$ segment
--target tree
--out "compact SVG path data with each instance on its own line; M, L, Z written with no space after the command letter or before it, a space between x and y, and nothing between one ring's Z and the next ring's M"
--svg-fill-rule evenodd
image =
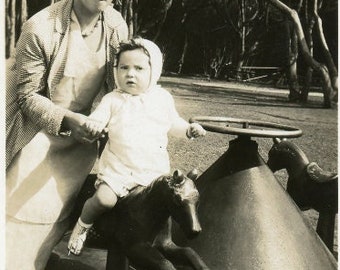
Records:
M302 100L307 100L313 72L321 78L324 95L324 105L329 108L333 96L337 91L337 69L327 44L320 13L320 11L337 9L337 0L330 0L324 3L320 0L212 0L208 1L200 0L120 0L114 2L114 7L119 10L129 26L129 37L139 35L155 41L162 49L165 59L164 68L168 71L174 71L180 73L197 73L216 78L232 78L238 80L246 79L243 66L276 66L285 72L287 78L292 100L300 98L299 78L301 74L300 59L302 58L307 67L304 86L302 90ZM6 57L13 55L22 24L26 19L41 9L59 0L40 1L36 0L6 0ZM333 52L337 53L337 41L332 44ZM321 51L323 56L322 60L314 58L314 54L320 56ZM314 48L314 40L317 36L317 49ZM332 33L333 37L337 38L337 33Z
M332 86L331 81L327 67L325 65L318 62L313 58L308 47L304 33L298 14L296 10L290 8L279 0L266 0L276 7L289 17L293 23L298 42L300 46L302 56L305 62L311 69L316 71L320 76L322 80L322 86L324 97L324 107L331 107L332 99L334 95Z
M246 60L247 55L251 54L256 47L257 40L255 39L248 38L251 34L254 29L257 25L257 22L263 19L264 7L262 1L254 0L239 0L235 1L229 1L226 3L224 8L227 21L231 24L238 38L236 39L238 40L235 47L234 59L234 66L236 66L237 78L242 80L242 69L243 65ZM232 13L233 11L232 4L237 11L237 12Z
M168 11L172 4L172 0L123 0L115 2L114 7L121 12L122 16L126 20L129 30L129 34L130 38L136 35L146 36L150 39L155 40L157 39L159 35L166 17Z
M319 11L323 5L323 1L313 0L310 6L308 1L305 1L305 10L307 10L306 15L306 21L309 21L308 27L308 31L306 31L308 34L307 40L309 40L309 47L312 56L313 47L312 32L315 24L316 28L316 33L321 45L321 50L324 57L325 63L328 69L331 82L333 89L337 95L338 89L338 73L332 57L329 50L325 37L322 24L322 20L319 15ZM307 99L310 86L310 80L311 74L306 76L308 78L306 82L303 94L303 97L306 102ZM312 69L310 67L307 73L312 73Z
M60 1L58 0L41 1L37 0L6 0L5 6L6 14L6 23L5 21L6 29L6 46L5 50L6 58L8 58L14 55L16 42L19 37L23 23L31 16L43 8L54 2Z
M15 49L16 37L16 33L15 28L16 30L16 1L14 0L6 0L6 58L7 58L14 54Z

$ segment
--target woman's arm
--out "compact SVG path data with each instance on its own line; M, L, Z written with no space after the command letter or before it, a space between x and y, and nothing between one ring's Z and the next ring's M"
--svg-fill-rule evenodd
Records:
M50 66L48 53L50 53L48 47L52 41L52 29L47 22L47 26L40 22L32 21L28 21L24 26L17 44L17 54L16 58L17 80L18 103L25 116L29 118L34 123L39 127L54 135L58 135L60 130L61 124L64 116L69 111L56 105L48 98L47 79ZM45 35L43 40L42 35Z

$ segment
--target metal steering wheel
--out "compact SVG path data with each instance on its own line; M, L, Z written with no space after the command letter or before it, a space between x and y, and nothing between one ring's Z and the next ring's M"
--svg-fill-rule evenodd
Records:
M189 123L197 123L201 125L208 131L219 133L244 136L255 137L278 138L294 138L302 136L302 130L295 127L268 122L237 118L225 117L201 116L198 116L190 118ZM228 124L241 124L243 127L233 127ZM218 123L224 124L226 125L218 125Z

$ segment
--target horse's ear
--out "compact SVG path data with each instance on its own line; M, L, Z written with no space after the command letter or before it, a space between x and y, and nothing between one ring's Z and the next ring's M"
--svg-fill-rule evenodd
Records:
M185 180L184 174L179 170L175 170L173 174L173 180L172 182L177 185L183 184L181 183L184 182Z
M195 168L191 170L187 175L187 177L194 181L195 180L197 179L198 175L198 170Z
M281 139L279 138L274 137L273 140L274 144L279 144L281 141Z
M287 138L282 138L282 139L274 137L273 140L274 144L278 144L283 141L287 141Z

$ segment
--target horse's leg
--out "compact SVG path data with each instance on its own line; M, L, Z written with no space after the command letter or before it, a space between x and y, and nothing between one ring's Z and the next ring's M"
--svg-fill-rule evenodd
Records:
M127 249L127 255L129 259L137 269L150 270L176 270L173 264L162 255L157 249L153 247L148 243L142 243L136 244L131 247Z
M319 217L317 224L317 228L316 230L318 234L323 241L331 252L333 253L334 234L335 220L335 215L337 214L331 211L321 211L320 210Z
M106 266L106 270L129 270L128 261L121 247L117 242L113 240L109 246L108 248L107 261Z
M171 218L169 218L166 224L157 236L154 242L154 246L164 254L169 259L176 264L190 266L194 268L192 269L199 270L207 270L209 269L200 257L194 250L189 247L180 247L175 244L172 240L171 232L172 222Z
M182 247L178 246L173 242L171 242L161 248L161 252L168 258L176 264L181 265L190 266L190 269L192 266L192 269L197 270L209 270L209 268L208 267L200 257L192 248L188 247Z

